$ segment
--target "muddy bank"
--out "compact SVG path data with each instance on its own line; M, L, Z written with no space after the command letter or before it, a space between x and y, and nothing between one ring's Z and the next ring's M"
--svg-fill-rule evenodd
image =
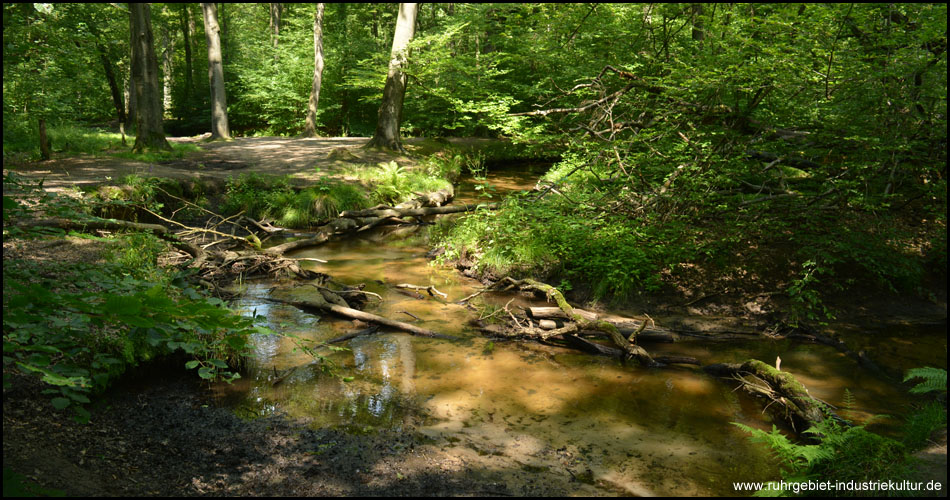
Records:
M415 432L414 422L402 428L355 435L332 429L310 429L303 421L294 421L278 415L250 421L240 419L229 410L217 407L206 389L191 373L152 365L114 389L92 408L92 424L76 424L65 413L51 412L37 380L14 376L12 388L3 392L3 464L46 488L56 488L71 496L193 496L197 495L278 496L453 496L597 494L602 491L580 481L565 469L554 471L529 470L490 457L477 464L467 454L444 451L453 445ZM583 480L583 466L572 464L579 472ZM166 372L157 379L155 371ZM557 450L545 451L554 457Z

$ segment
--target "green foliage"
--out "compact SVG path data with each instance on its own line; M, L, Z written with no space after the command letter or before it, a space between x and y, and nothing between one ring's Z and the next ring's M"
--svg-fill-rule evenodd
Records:
M906 382L920 377L924 381L917 384L909 391L914 394L925 394L931 392L947 392L947 370L930 367L925 367L921 368L916 368L908 370L903 381Z
M80 405L89 402L89 396L103 389L129 366L162 355L181 350L195 358L187 367L200 367L199 374L204 378L222 377L228 380L237 377L237 373L228 370L227 361L246 350L249 335L256 332L250 319L237 316L224 308L220 300L203 298L191 288L157 285L133 276L141 270L127 268L120 264L91 265L81 264L47 264L41 267L26 261L6 261L3 272L4 364L17 366L21 371L37 373L52 388L47 392L59 395L51 401L58 410L73 405L80 416L86 415ZM171 283L176 279L168 276L162 282Z
M259 174L243 174L237 178L229 178L222 208L223 215L235 214L242 211L250 217L275 220L281 226L291 228L305 228L320 224L339 215L342 211L366 208L369 204L361 189L357 186L324 178L313 186L297 191L291 185L288 177L271 176Z
M804 432L820 439L819 444L800 444L792 442L774 426L770 433L737 423L733 424L751 434L750 440L767 444L784 468L782 475L785 483L802 483L810 480L829 481L833 483L853 481L857 482L910 477L912 468L904 452L904 447L901 443L868 431L862 426L844 426L833 419L828 418ZM790 491L778 491L766 486L755 496L773 496L793 493ZM773 482L772 487L778 488L777 483Z
M372 198L374 202L393 205L411 198L414 194L431 192L450 187L450 182L436 175L443 172L442 161L428 162L422 169L409 169L401 166L395 161L379 164L377 168L361 168L351 169L347 174L358 178L372 187ZM452 165L443 168L449 173Z
M935 401L930 401L909 415L902 428L903 442L908 449L918 449L923 447L929 443L930 439L934 432L942 428L946 427L947 419L947 411L943 404Z
M121 134L101 127L93 127L71 121L51 121L47 126L47 132L52 152L63 156L88 155L99 157L108 157L123 158L148 163L153 163L183 158L186 153L198 151L200 148L196 144L172 142L172 151L162 151L139 153L132 153L131 148L135 140L135 135L126 135L126 145L123 147ZM28 121L22 117L11 117L9 121L5 117L4 124L4 158L18 157L31 160L40 160L40 153L37 123Z
M532 275L571 280L573 284L584 283L590 288L590 295L596 299L622 300L634 293L655 290L660 286L661 273L666 267L682 260L689 249L680 245L678 232L683 229L677 224L632 226L623 214L610 214L596 205L596 197L581 193L572 193L571 200L560 197L546 197L539 201L532 201L530 195L524 197L512 196L506 199L498 211L477 211L460 219L452 226L439 225L433 236L433 244L445 246L447 250L440 258L444 262L466 257L476 259L479 270L496 274Z
M841 423L836 418L827 418L803 432L817 440L818 444L801 444L791 441L774 426L770 433L738 423L732 423L750 435L750 440L768 445L783 468L782 476L785 483L801 483L811 480L828 481L832 483L911 479L915 469L911 452L925 445L934 431L946 426L946 408L938 402L931 402L910 414L904 423L901 442L867 431L864 427ZM919 378L926 380L911 389L911 393L946 392L946 370L927 367L909 370L904 381ZM771 482L754 496L777 496L790 495L791 491L778 489L778 482ZM853 400L850 391L845 391L845 406L850 408ZM839 495L849 492L838 490Z
M820 293L816 287L819 281L818 276L822 274L832 274L828 270L820 266L815 261L809 260L802 265L803 270L800 276L792 280L786 291L791 299L790 322L791 326L797 326L800 320L805 319L821 323L825 319L834 319L834 314L823 304Z
M159 268L155 261L166 245L152 236L132 233L118 237L112 244L112 261L97 263L5 259L3 269L3 369L35 374L51 387L44 392L52 396L51 403L56 409L72 408L77 419L88 420L90 413L82 406L90 402L90 396L101 391L130 366L167 354L182 352L194 358L185 367L196 368L202 378L232 380L240 376L228 366L247 350L249 336L262 331L253 325L253 319L236 315L225 307L221 300L203 296L184 282L188 272L176 273ZM44 192L28 185L29 190L39 201L43 214L89 221L88 211L77 209L77 200ZM35 209L5 197L5 220L14 221L35 216ZM5 230L4 238L62 236L63 230L11 230ZM5 188L15 191L25 187L11 175L6 178Z
M26 476L17 473L9 468L3 467L3 496L12 498L15 497L36 497L40 496L47 497L66 497L66 492L62 490L42 487L30 480Z

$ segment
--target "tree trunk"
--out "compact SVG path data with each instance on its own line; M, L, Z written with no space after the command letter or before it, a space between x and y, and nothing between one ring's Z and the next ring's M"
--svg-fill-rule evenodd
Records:
M704 25L701 17L704 11L703 4L691 4L692 14L692 29L691 36L693 41L701 41L705 39Z
M51 157L51 150L47 135L46 124L45 119L40 118L39 121L39 140L41 155L42 160L49 160Z
M116 110L117 118L121 127L126 121L125 105L122 96L122 92L119 88L115 76L112 63L109 57L108 51L102 43L100 33L94 21L89 16L86 20L87 25L95 38L95 45L100 57L110 90L114 106Z
M349 96L348 87L344 86L342 90L341 100L340 117L340 129L339 134L344 136L348 135L350 129L349 124ZM343 39L347 40L349 35L348 30L347 3L339 3L339 9L341 24L336 25L342 28ZM349 59L347 48L348 44L343 44L340 65L340 74L344 80L347 74L347 68L346 64Z
M324 3L318 3L315 11L313 34L314 32L314 73L311 92L308 105L308 111L306 122L304 135L311 137L317 136L316 124L318 104L322 81L322 75L324 68L323 41L323 25Z
M123 137L123 144L125 144L124 137L128 130L134 131L136 121L135 114L135 103L134 78L130 71L130 73L125 85L124 92L126 106L126 110L125 114L126 118L125 123L121 125Z
M135 96L135 109L137 129L136 139L133 149L134 153L148 150L172 150L163 131L163 117L159 78L158 64L154 49L153 35L151 27L149 4L130 3L132 59L133 91Z
M110 89L113 102L120 125L124 125L126 121L125 106L122 98L122 94L119 88L113 71L112 66L104 47L97 41L97 48L99 51L101 60Z
M796 432L801 432L825 419L827 411L832 418L837 418L824 404L810 396L806 388L791 374L772 367L762 361L751 359L741 364L735 363L723 363L704 366L703 370L714 376L739 381L743 389L752 395L762 397L771 401L765 409L771 409L775 417L786 420Z
M270 21L271 39L274 50L278 47L279 35L281 21L282 7L282 3L270 3ZM321 4L318 4L318 10L322 10Z
M220 29L218 25L216 8L214 3L201 3L203 12L208 49L209 78L211 90L212 122L211 139L230 139L228 124L226 96L224 81L222 55L220 39Z
M185 59L186 101L190 101L190 99L193 94L193 80L192 57L192 39L191 35L192 31L192 24L189 7L189 4L182 4L182 8L180 18L181 28L184 41Z
M414 35L418 4L414 3L400 3L395 30L388 73L383 93L383 99L379 111L378 125L373 137L367 146L390 149L396 151L403 151L399 135L399 128L407 81L407 75L403 71L408 59L408 45Z
M161 31L162 35L162 61L163 83L163 112L169 112L172 105L172 63L174 52L174 44L172 40L172 36L167 26L163 26Z

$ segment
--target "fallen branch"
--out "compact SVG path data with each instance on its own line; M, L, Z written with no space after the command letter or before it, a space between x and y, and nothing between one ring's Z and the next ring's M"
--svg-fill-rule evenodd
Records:
M447 299L448 295L444 293L439 291L433 286L421 286L409 284L400 284L394 286L397 288L416 290L423 290L427 291L430 296L440 295L443 299Z
M448 340L458 340L457 337L442 334L406 323L350 308L342 298L330 291L321 289L319 294L315 294L311 300L293 300L270 297L266 300L290 305L305 310L318 310L331 313L349 319L355 319L390 327L415 335Z
M369 209L342 212L338 218L332 220L316 229L316 234L309 238L288 242L268 248L264 252L270 255L280 255L296 249L315 246L325 243L334 235L347 234L365 231L387 222L398 221L405 217L419 217L431 215L440 215L472 211L480 208L491 209L497 208L497 204L472 204L448 206L420 206L425 203L442 203L451 198L448 193L439 191L426 195L422 195L414 199L394 207L380 206Z
M608 356L618 358L623 358L626 353L620 349L588 341L579 336L574 334L562 336L572 347L594 354ZM674 364L683 364L700 365L701 363L695 358L687 356L653 356L653 360L658 364L655 366Z
M367 328L348 333L339 337L329 340L317 347L320 347L326 345L330 345L343 342L359 336L366 335L374 333L379 330L379 325L372 325Z
M530 290L542 293L550 300L554 300L567 318L573 321L562 328L546 331L539 328L530 327L521 327L520 332L525 336L544 340L551 337L570 334L580 330L593 330L605 333L616 346L622 350L625 358L635 359L645 366L657 366L657 363L646 350L636 344L637 339L634 335L629 339L624 336L614 324L596 317L584 316L575 310L555 287L530 279L517 280L506 276L481 292L491 289L502 291L514 288L522 290Z

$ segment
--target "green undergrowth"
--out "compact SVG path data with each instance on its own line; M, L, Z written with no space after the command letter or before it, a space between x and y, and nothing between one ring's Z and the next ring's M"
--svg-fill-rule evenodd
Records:
M52 122L47 125L47 134L52 153L63 156L72 156L81 154L121 158L145 162L167 161L182 158L185 154L201 150L197 145L188 143L170 143L172 151L134 153L130 152L135 141L135 135L125 135L126 144L122 145L122 134L99 127L93 127L71 122L56 123ZM13 120L8 124L5 118L4 123L4 139L3 144L4 158L19 156L31 160L40 160L40 153L37 124L25 122L21 120Z
M593 298L621 300L636 292L657 290L660 285L660 274L663 269L689 257L690 248L685 245L678 225L639 226L630 224L626 217L596 209L589 198L568 199L554 196L534 202L535 194L508 197L497 211L479 210L453 223L440 223L434 233L433 244L446 246L447 251L440 257L444 262L465 258L474 260L479 271L492 273L496 275L535 276L561 281L561 288L570 289L576 284L585 284L590 287Z
M172 353L184 353L191 358L185 368L196 369L202 378L231 380L239 376L232 367L247 352L251 334L269 333L254 325L254 319L233 313L221 300L209 297L189 284L189 276L195 271L167 269L157 265L158 256L167 249L166 244L151 235L132 232L107 238L85 235L70 236L93 240L101 246L99 263L66 252L56 259L5 258L3 268L3 359L5 388L12 372L39 376L48 387L45 391L55 409L72 409L76 418L87 421L90 415L84 406L130 367ZM65 231L52 228L19 228L13 223L35 217L39 208L46 215L67 216L75 221L94 220L92 216L51 194L41 195L39 205L30 206L4 194L4 241L37 240L42 248L69 247ZM4 188L23 187L8 177Z
M912 453L927 445L932 434L946 426L946 409L943 403L930 398L917 406L904 421L898 437L887 437L868 431L864 426L843 423L829 417L802 433L814 442L795 442L773 426L771 433L738 423L733 424L750 434L751 441L765 444L771 448L774 458L781 464L783 484L769 482L754 496L869 496L920 496L928 491L903 489L847 490L843 488L831 491L809 490L809 483L852 484L867 488L874 482L919 484L933 478L918 478ZM928 367L910 370L904 381L920 378L924 379L909 391L915 394L939 394L946 400L946 370ZM851 400L850 394L846 392L846 402Z
M375 167L368 167L364 165L352 167L345 174L354 177L370 187L370 196L373 202L394 205L407 200L418 194L432 192L451 187L451 182L447 178L454 169L452 162L442 162L434 161L426 163L423 168L409 168L401 166L394 160L387 163L381 163Z
M858 206L858 196L846 191L838 195L839 208L815 204L825 185L797 183L796 187L809 195L786 196L756 203L757 195L744 193L742 182L712 169L676 172L664 179L677 179L675 195L662 194L662 186L649 193L636 191L645 184L660 185L664 182L662 159L642 164L635 173L581 154L567 155L540 180L542 185L555 185L552 191L510 197L495 211L476 212L435 228L433 245L446 247L442 261L471 260L481 273L540 277L598 299L621 302L635 294L655 292L666 286L696 288L731 279L744 291L783 291L788 300L787 321L795 326L801 322L820 323L835 316L827 297L851 291L910 294L927 298L930 277L946 275L946 215L931 217L913 211L891 209L894 199L877 199L874 205ZM796 173L782 170L781 176L787 181ZM935 207L944 202L945 197L933 196ZM751 182L765 182L750 175Z
M370 205L369 199L365 196L361 187L325 178L314 185L303 189L296 189L291 185L289 177L285 177L257 174L243 174L236 178L229 178L220 209L222 215L230 215L243 211L248 216L260 219L268 219L283 227L294 228L305 228L321 224L332 218L337 217L340 212L365 208Z

